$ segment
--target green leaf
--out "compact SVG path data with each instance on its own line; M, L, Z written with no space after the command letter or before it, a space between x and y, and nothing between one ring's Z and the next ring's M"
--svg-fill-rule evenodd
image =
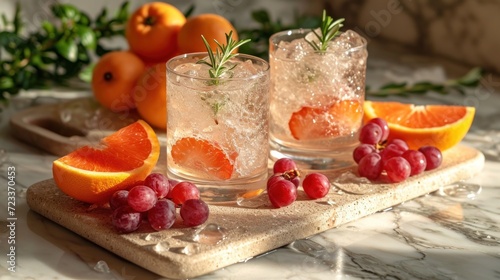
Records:
M382 90L389 89L404 89L407 85L407 83L406 82L402 82L400 83L390 83L385 85L379 88Z
M271 20L268 12L266 11L268 10L261 9L263 10L258 10L251 13L252 18L259 23L263 24L267 24L271 22Z
M92 75L94 67L95 67L95 63L93 63L84 68L80 72L78 76L82 81L90 83L92 79Z
M128 19L129 15L128 9L129 7L129 2L127 1L122 4L115 17L118 20L124 22Z
M78 53L78 48L77 43L73 40L69 38L63 38L57 42L55 46L60 55L61 55L68 60L72 62L76 62Z
M9 77L3 76L5 77L0 77L0 89L3 90L8 89L13 87L14 85L13 79L10 77Z
M194 5L190 5L188 9L187 8L186 12L183 13L186 18L190 17L194 11L195 7Z
M107 12L108 13L106 8L103 8L99 14L98 15L95 22L98 26L103 25L105 24L107 16Z
M69 4L60 4L52 6L52 10L55 16L60 19L65 20L72 20L78 22L80 19L81 14L79 10L74 6Z
M472 69L462 77L457 80L457 83L463 86L469 87L473 87L478 85L483 75L483 71L481 68L477 67Z
M83 26L79 26L75 29L77 34L80 38L80 41L83 46L90 50L95 50L97 44L97 40L96 36L94 32L90 27Z

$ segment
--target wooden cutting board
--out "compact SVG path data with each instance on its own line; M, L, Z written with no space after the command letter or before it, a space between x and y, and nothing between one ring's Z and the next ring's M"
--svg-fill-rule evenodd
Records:
M484 163L484 155L477 150L464 146L458 146L445 152L442 166L438 169L426 172L418 176L411 177L403 183L395 184L380 183L359 185L347 182L338 185L322 200L309 200L300 188L298 200L290 206L275 210L267 204L257 208L244 207L236 204L218 205L210 205L210 217L206 224L216 224L225 237L217 242L193 242L190 237L197 229L183 227L181 222L177 221L171 229L155 233L146 223L136 232L128 234L118 234L113 230L110 220L110 209L89 209L89 205L74 200L59 191L53 180L42 181L31 186L27 193L27 201L31 209L106 249L136 264L165 277L180 279L196 277L288 244L295 240L305 238L417 197L427 194L452 183L470 178L482 170ZM212 240L215 236L205 236L202 240Z

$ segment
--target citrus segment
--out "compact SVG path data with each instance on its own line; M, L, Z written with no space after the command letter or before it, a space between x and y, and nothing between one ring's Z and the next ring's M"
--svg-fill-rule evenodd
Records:
M422 105L408 104L397 102L385 102L365 101L364 106L364 118L365 122L373 118L379 117L385 119L388 123L390 130L389 139L393 139L398 138L406 141L411 149L417 149L422 146L429 145L435 146L441 150L445 150L454 146L460 142L466 134L472 124L475 112L475 107L444 105Z
M362 117L362 108L360 102L353 100L341 100L325 108L316 108L305 106L293 113L289 121L289 128L293 137L298 140L310 140L327 138L351 134L358 128L361 123Z
M233 163L238 154L235 152L228 156L224 152L219 146L206 140L193 138L194 137L187 137L179 140L172 146L171 155L174 162L182 168L194 173L199 174L201 173L205 175L210 179L219 179L226 180L231 178L234 170Z
M107 202L115 191L126 188L134 182L145 179L155 166L159 157L160 145L154 131L146 122L140 120L102 139L99 145L94 147L84 146L53 162L53 175L56 185L66 194L80 201L99 204Z

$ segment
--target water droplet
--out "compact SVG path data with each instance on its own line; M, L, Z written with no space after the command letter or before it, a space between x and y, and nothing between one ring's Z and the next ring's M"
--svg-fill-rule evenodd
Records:
M151 247L154 251L159 253L163 252L168 251L172 248L170 248L170 243L166 241L162 241L164 242L160 242L153 245Z
M157 233L149 233L142 236L142 238L143 240L148 241L159 241L162 237L162 235Z
M169 251L180 254L188 255L192 255L198 253L200 249L199 244L188 244L187 246L183 247L174 247L169 249Z
M198 229L193 233L192 240L196 242L209 245L213 245L217 244L223 240L226 236L226 230L218 225L212 223Z
M236 202L238 206L244 207L247 208L256 208L263 207L269 204L270 203L266 192L261 192L261 193L255 196L251 197L246 197L242 196L238 197Z
M332 206L335 205L336 205L336 203L332 198L328 198L326 202L327 204Z
M110 269L108 265L105 261L101 260L97 262L93 269L98 272L105 273L110 273Z
M311 256L321 256L325 254L326 250L326 248L320 244L311 240L307 239L299 239L289 244L288 247L293 250L304 253Z
M477 184L460 181L450 185L446 186L440 188L437 193L442 196L446 196L454 198L465 199L475 199L477 195L479 195L482 189L481 185Z

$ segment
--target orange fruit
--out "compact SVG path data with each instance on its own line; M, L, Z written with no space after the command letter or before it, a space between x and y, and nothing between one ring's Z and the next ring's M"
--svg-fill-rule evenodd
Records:
M203 35L209 44L212 50L215 51L217 47L215 40L222 44L226 44L226 36L231 30L233 40L238 41L238 35L234 26L225 18L219 15L207 13L208 14L201 14L190 17L187 20L180 30L178 36L178 49L181 54L196 52L206 52L207 50L200 35Z
M233 163L237 156L237 153L235 152L228 156L224 152L218 145L203 139L199 139L192 137L186 137L179 140L171 147L171 155L174 162L176 164L192 173L201 174L209 179L218 179L225 180L230 179L233 173L234 169Z
M149 124L157 128L166 129L166 120L167 116L166 109L166 63L159 63L147 69L140 78L133 92L133 97L138 114Z
M130 51L113 51L105 54L100 58L93 69L91 85L94 97L102 106L107 108L114 112L124 111L136 108L132 97L132 91L136 84L139 78L145 70L145 66L141 59Z
M390 130L389 139L399 138L405 140L411 149L417 149L422 146L427 145L433 145L443 151L452 147L459 143L467 133L473 121L475 111L474 107L444 105L422 105L408 104L396 102L383 102L365 101L364 106L364 118L365 122L373 118L378 117L385 119L387 121Z
M290 131L293 137L298 140L309 140L320 139L339 136L350 134L358 128L362 120L362 108L360 103L355 100L341 100L329 106L320 108L316 108L305 106L293 113L288 123Z
M146 122L139 120L102 139L98 146L84 146L54 161L52 170L55 183L63 192L77 200L93 204L101 204L106 203L115 191L126 188L135 182L145 179L156 165L160 151L160 145L154 131Z
M186 19L182 12L172 5L161 2L152 2L140 6L130 17L126 25L125 36L131 50L144 60L153 63L166 62L176 52L177 46L177 37L180 29L186 21Z

